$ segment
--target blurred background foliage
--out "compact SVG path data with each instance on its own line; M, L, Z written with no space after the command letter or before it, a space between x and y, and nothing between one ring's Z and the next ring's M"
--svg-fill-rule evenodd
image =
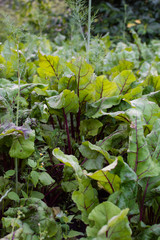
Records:
M147 42L154 38L160 38L160 0L146 0L142 1L140 0L136 1L130 0L119 0L117 1L113 0L107 1L103 1L93 0L95 9L98 9L97 21L94 26L94 33L104 34L108 31L114 39L125 37L129 40L133 40L131 38L130 31L129 31L131 27L135 29L143 41ZM125 31L125 35L124 34Z
M92 10L94 14L97 10L97 13L93 23L92 33L93 37L97 35L102 36L109 33L111 39L118 43L119 40L128 41L126 40L132 41L132 34L130 34L130 29L133 28L138 34L143 41L148 42L152 39L158 39L160 36L160 0L140 0L136 1L130 0L110 0L106 1L102 0L92 0L93 9ZM6 28L3 22L7 15L9 15L11 19L19 24L24 26L25 29L33 34L39 35L46 34L51 41L56 41L57 44L65 39L70 39L76 30L73 26L74 22L72 18L72 12L64 0L5 0L0 0L0 41L3 42L6 38L7 33ZM84 31L88 31L85 28Z

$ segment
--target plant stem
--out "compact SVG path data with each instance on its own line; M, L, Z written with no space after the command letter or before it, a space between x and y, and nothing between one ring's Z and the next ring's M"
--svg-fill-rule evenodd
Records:
M160 206L159 206L157 211L155 215L153 224L156 224L158 222L158 218L160 210Z
M80 126L80 118L81 114L81 110L79 107L79 110L77 114L77 129L78 141L80 141L80 128L79 130Z
M51 124L53 128L54 129L55 129L54 120L52 115L50 115L50 119L49 119Z
M19 159L15 158L15 168L16 182L16 193L18 193L18 160Z
M143 217L144 210L144 203L147 191L149 183L150 177L148 177L146 185L143 196L140 209L140 221L144 221L143 220L144 215Z
M89 57L90 43L90 39L91 25L91 10L92 0L89 0L88 15L88 29L87 44L87 54L88 60L89 62Z
M66 116L64 108L63 107L63 111L65 122L66 130L67 134L68 146L68 154L71 154L72 152L71 143L70 139L69 130L67 118L67 116Z
M16 124L18 127L19 115L19 111L20 95L20 65L19 50L19 41L17 45L18 62L18 91L17 106L17 111L16 120ZM18 193L18 160L19 159L15 158L15 166L16 182L16 193Z
M71 134L73 139L75 139L75 135L74 126L73 119L73 115L74 114L70 113L71 127Z
M80 133L79 129L80 125L80 120L81 110L79 105L79 110L77 114L76 121L77 119L77 129L78 141L80 141ZM77 94L79 98L79 92L80 84L80 80L81 76L80 76L82 65L82 61L81 64L80 64L77 78L78 85L77 90ZM79 104L80 106L80 103Z
M80 165L82 166L88 159L89 158L85 158Z
M60 129L62 130L63 128L59 117L57 115L57 119L59 124Z
M19 53L19 42L17 45L18 62L18 91L17 104L17 108L16 123L17 127L18 126L19 114L19 106L20 100L19 102L20 98L20 68Z
M45 194L45 198L47 196L52 192L61 187L59 186L61 185L57 185L57 186L53 188Z

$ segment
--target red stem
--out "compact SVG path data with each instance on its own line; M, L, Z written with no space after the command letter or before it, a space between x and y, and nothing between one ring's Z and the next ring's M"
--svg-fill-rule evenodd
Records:
M79 130L80 126L80 118L81 112L80 107L77 115L77 129L78 141L80 141L80 128Z
M66 130L67 134L68 146L68 154L72 154L71 141L70 140L69 129L68 125L67 116L66 116L64 108L63 109L63 113L65 121Z
M150 177L148 177L146 186L144 192L141 204L140 211L140 221L143 221L144 205L144 201L146 196L147 190L149 183Z
M50 115L50 122L53 128L54 129L55 129L54 120L52 115Z
M71 125L71 134L73 139L75 139L75 135L74 126L73 119L73 115L74 114L70 113Z

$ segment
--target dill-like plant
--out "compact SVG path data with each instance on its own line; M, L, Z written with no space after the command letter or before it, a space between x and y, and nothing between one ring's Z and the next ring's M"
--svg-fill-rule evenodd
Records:
M12 19L8 16L4 15L4 19L3 22L6 27L6 30L8 34L8 38L9 37L15 42L16 48L17 49L13 49L17 52L17 75L18 85L17 102L16 120L16 125L18 126L19 119L20 97L21 78L21 74L23 70L21 69L20 58L20 42L24 37L24 29L22 26L18 26L13 19ZM16 182L16 192L18 192L18 160L19 159L15 158L15 164Z
M91 36L91 26L93 21L94 21L96 13L92 16L92 0L89 0L87 6L87 1L81 0L66 0L67 3L71 10L71 14L74 20L74 23L77 27L81 35L83 40L85 43L86 50L88 61L89 59L90 42ZM86 28L87 30L87 35L85 32Z

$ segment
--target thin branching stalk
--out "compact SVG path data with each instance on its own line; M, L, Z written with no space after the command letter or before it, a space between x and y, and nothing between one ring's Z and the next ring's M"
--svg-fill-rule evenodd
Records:
M81 25L79 26L80 28L80 32L85 43L85 48L86 46L86 39Z
M88 29L87 44L87 53L88 59L89 61L89 57L90 43L90 39L91 25L91 10L92 0L89 0L88 13Z
M19 110L20 96L20 64L19 49L19 42L17 45L18 62L18 74L17 72L18 76L18 91L17 106L17 111L16 120L16 124L18 127L19 115Z
M18 92L17 105L16 120L16 124L18 127L19 116L19 112L20 96L20 63L19 48L19 42L17 43L17 47L18 63ZM19 159L15 158L15 166L16 182L16 194L18 191L18 160Z

